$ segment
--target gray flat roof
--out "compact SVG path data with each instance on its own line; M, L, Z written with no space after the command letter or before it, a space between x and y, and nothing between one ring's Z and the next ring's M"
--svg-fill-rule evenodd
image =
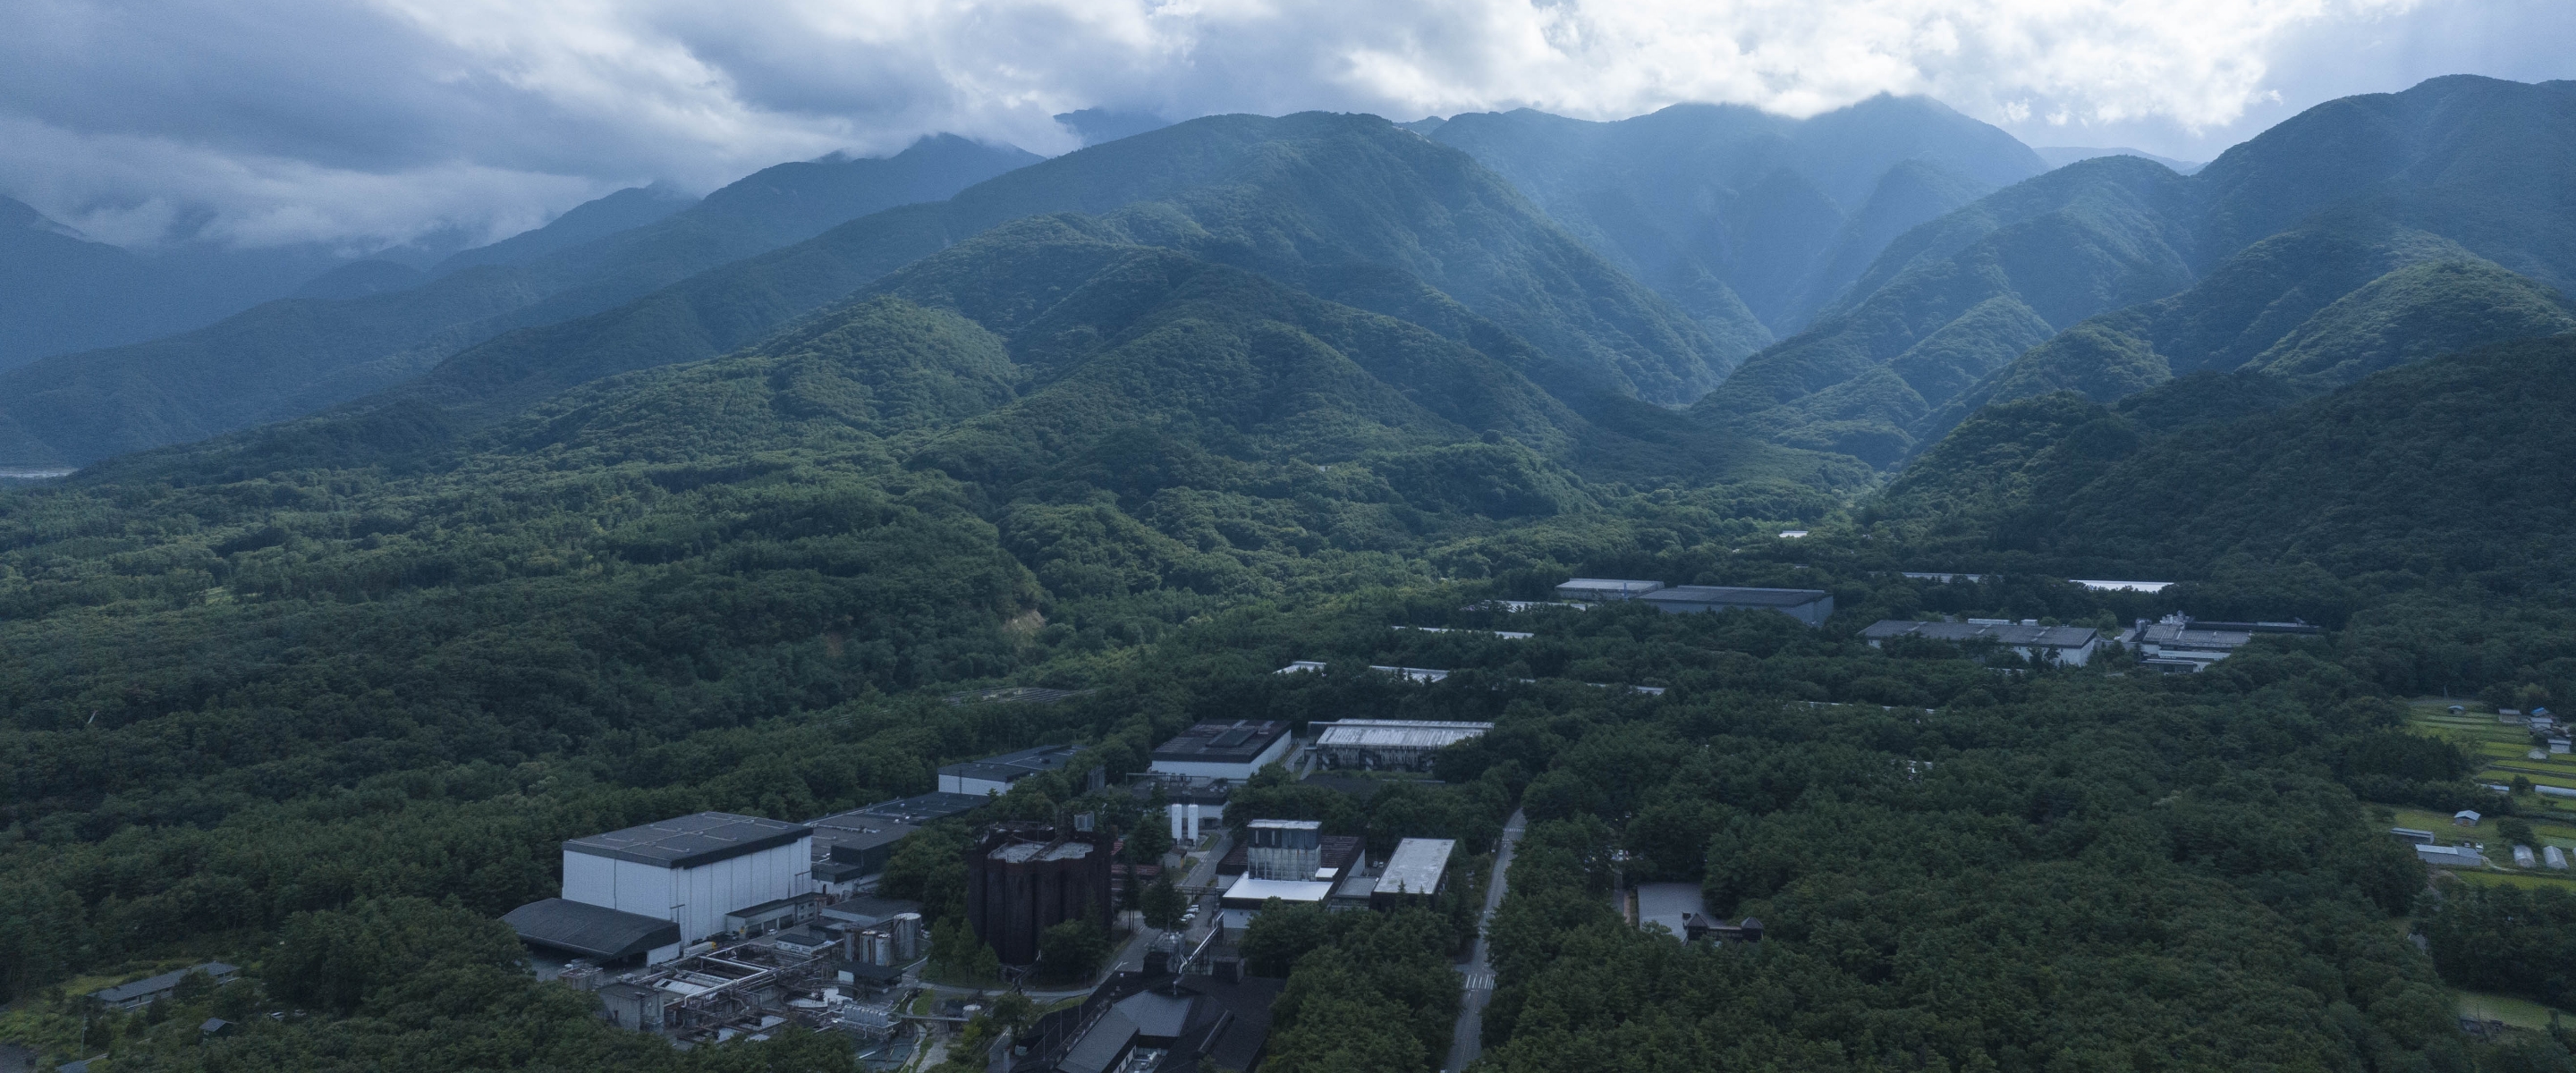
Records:
M1156 761L1220 763L1250 763L1289 732L1289 723L1276 720L1234 720L1198 723L1155 748L1149 759Z
M237 975L238 967L217 961L202 964L91 992L91 996L109 1003L121 1002L170 990L190 974L202 972L219 979Z
M1704 603L1727 606L1748 607L1795 607L1829 598L1830 594L1821 590L1730 587L1719 586L1677 586L1643 594L1639 599L1656 603Z
M526 941L610 961L681 942L678 923L559 898L550 898L520 906L502 918Z
M2083 627L1980 623L1923 622L1900 620L1882 620L1862 630L1864 639L1879 640L1902 636L1912 636L1954 642L1989 640L2005 645L2020 647L2080 648L2098 639L2098 631Z
M1560 590L1571 590L1636 595L1663 588L1661 581L1627 579L1581 578L1570 578L1554 587Z
M985 796L942 792L933 792L874 804L842 815L850 817L871 816L908 824L919 825L969 812L988 803Z
M1389 859L1375 886L1375 892L1393 895L1398 893L1429 894L1437 892L1442 874L1455 847L1455 840L1407 838L1401 840Z
M788 847L815 832L800 823L726 813L697 813L615 831L564 841L564 851L665 867L696 867L776 847Z
M966 777L1008 783L1035 773L1062 769L1082 748L1070 743L1035 747L992 757L942 766L939 770L940 774Z
M810 829L800 824L718 812L704 812L563 842L563 850L633 862L675 868L693 867L792 843L811 835Z

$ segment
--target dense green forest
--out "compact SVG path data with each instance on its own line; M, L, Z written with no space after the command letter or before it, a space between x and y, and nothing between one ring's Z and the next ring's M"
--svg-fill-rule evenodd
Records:
M1896 237L1843 302L1682 412L1736 357L1697 308L1628 277L1639 231L1576 235L1467 153L1370 116L1214 117L1095 147L702 275L603 314L492 340L408 388L318 417L116 459L0 497L0 1035L125 1069L849 1069L846 1047L803 1034L681 1051L603 1026L579 993L535 982L498 914L555 891L561 839L706 808L797 819L931 789L937 764L1052 741L1084 746L1076 762L904 843L885 890L924 902L946 977L993 975L963 926L963 848L979 821L1094 810L1149 857L1159 819L1113 782L1197 719L1471 719L1497 728L1365 798L1265 773L1226 815L1304 817L1384 851L1406 836L1460 841L1452 891L1395 915L1278 912L1243 940L1253 971L1286 979L1269 1060L1284 1070L1428 1071L1446 1054L1486 875L1516 810L1530 821L1488 938L1499 977L1479 1068L2568 1070L2566 1033L2461 1034L2452 988L2566 1004L2566 898L2431 879L2374 808L2540 815L2552 802L2475 782L2462 745L2409 730L2403 699L2445 693L2536 704L2576 695L2565 467L2576 341L2562 332L2558 231L2477 231L2523 203L2466 172L2410 173L2381 158L2483 162L2511 132L2553 120L2552 89L2470 81L2360 102L2259 138L2188 181L2139 158L2097 159L2011 186ZM2324 633L2266 638L2201 675L2147 674L2120 650L2071 668L1983 646L1860 641L1873 620L1976 616L2106 628L2180 610L2207 618L2306 618ZM1827 590L1831 620L1540 604L1568 574ZM1715 912L1767 921L1761 944L1695 945L1619 923L1608 892L1636 880L1698 882ZM2145 362L2119 391L1978 394L1980 381L2084 344ZM245 966L247 981L106 1017L87 990L209 956ZM2448 215L2404 201L2345 230L2302 224L2376 182L2476 201ZM1040 972L1069 980L1105 954L1105 937L1071 929L1044 944ZM1083 691L1051 703L949 702L959 691L1007 683ZM2353 173L2299 187L2265 164L2303 152ZM2173 580L2163 592L2093 591L2067 577ZM2360 113L2412 143L2338 141ZM1843 203L1870 169L1808 175ZM1980 400L1951 430L1916 424L1958 397ZM1454 672L1427 686L1368 669L1390 664ZM981 1043L1028 1009L996 1010L967 1031ZM2174 364L2175 338L2230 360ZM1168 892L1121 892L1168 916Z

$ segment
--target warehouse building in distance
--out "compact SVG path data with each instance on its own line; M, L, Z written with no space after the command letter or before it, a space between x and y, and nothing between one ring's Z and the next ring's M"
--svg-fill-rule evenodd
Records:
M1821 627L1833 612L1833 600L1829 593L1819 590L1732 587L1718 586L1677 586L1646 593L1637 598L1667 613L1695 613L1728 610L1761 610L1782 612L1810 627Z
M2140 650L2142 666L2177 673L2194 673L2228 657L2252 642L2256 635L2270 633L2315 635L2322 633L2321 628L2301 622L2237 621L2203 621L2175 612L2153 623L2140 619L2126 641Z
M1007 792L1012 784L1034 774L1061 769L1081 751L1079 746L1069 745L1042 746L978 760L942 766L938 773L940 792L978 797Z
M2070 666L2083 666L2097 653L2102 639L2097 629L2067 626L2041 626L2034 620L1970 619L1964 622L1928 622L1884 619L1863 630L1862 636L1872 648L1883 647L1885 642L1902 636L1958 643L1990 642L2035 662L2055 662Z
M1495 729L1491 722L1454 722L1357 719L1309 725L1316 737L1312 749L1318 766L1327 769L1402 771L1429 771L1439 750L1472 739Z
M742 909L799 898L813 891L810 827L765 818L706 812L563 842L562 896L523 905L503 918L530 944L611 965L631 963L658 964L678 957L684 945L734 929L727 918Z
M1287 722L1275 720L1236 720L1198 723L1155 748L1150 757L1150 774L1165 779L1211 778L1243 781L1268 764L1285 761L1295 745Z
M1659 581L1625 579L1571 578L1555 587L1555 593L1559 600L1590 603L1632 600L1665 587Z

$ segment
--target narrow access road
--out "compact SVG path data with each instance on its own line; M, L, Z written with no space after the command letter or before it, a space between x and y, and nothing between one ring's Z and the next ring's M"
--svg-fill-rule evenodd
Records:
M1460 1013L1454 1030L1452 1050L1442 1067L1443 1073L1459 1073L1481 1055L1481 1021L1495 986L1494 972L1488 960L1488 944L1484 934L1503 898L1514 848L1526 827L1525 813L1517 811L1508 819L1501 838L1485 904L1469 957L1456 968L1466 977Z
M1202 887L1215 883L1217 869L1232 847L1231 831L1219 826L1200 862L1175 880L1177 886ZM1111 971L1141 971L1145 954L1153 941L1161 933L1141 928L1120 951ZM1193 944L1215 925L1217 918L1212 899L1196 899L1200 909L1198 922L1185 933L1185 943Z

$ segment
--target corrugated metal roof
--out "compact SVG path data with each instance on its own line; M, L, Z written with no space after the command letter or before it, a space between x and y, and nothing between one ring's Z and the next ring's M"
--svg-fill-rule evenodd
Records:
M1494 729L1493 723L1378 720L1344 720L1335 723L1316 724L1318 746L1338 746L1380 748L1416 748L1435 749L1479 736Z

